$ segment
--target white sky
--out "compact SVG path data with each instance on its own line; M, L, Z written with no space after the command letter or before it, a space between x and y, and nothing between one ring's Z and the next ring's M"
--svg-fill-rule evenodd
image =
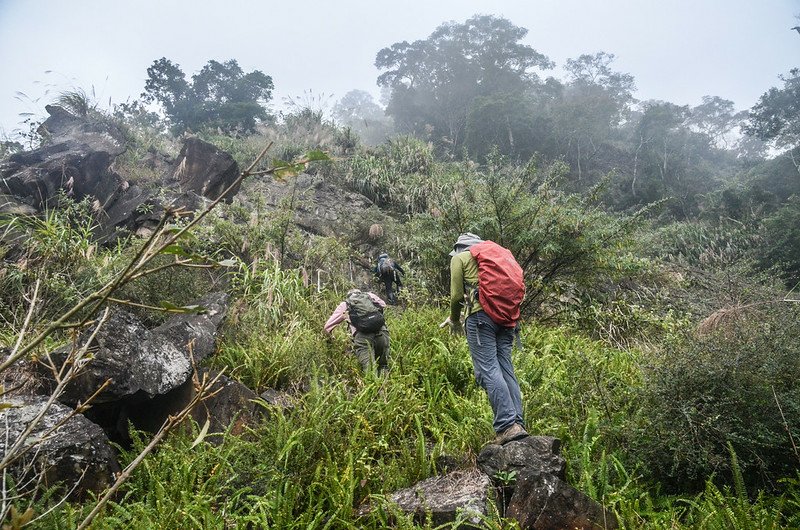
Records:
M525 42L562 66L566 59L600 51L616 54L614 69L634 75L638 99L658 99L697 106L705 94L733 100L739 110L751 107L768 88L781 85L778 75L800 66L800 34L789 29L800 23L800 0L407 0L392 2L377 0L267 0L263 1L153 0L0 0L0 137L19 127L21 112L43 113L43 107L61 91L81 87L105 105L139 97L143 89L148 65L164 56L179 64L187 76L197 72L209 60L236 59L245 71L260 70L274 78L276 106L286 97L304 96L307 91L332 103L353 88L368 90L377 97L375 58L377 51L398 41L424 39L443 21L463 22L474 14L495 14L529 30Z

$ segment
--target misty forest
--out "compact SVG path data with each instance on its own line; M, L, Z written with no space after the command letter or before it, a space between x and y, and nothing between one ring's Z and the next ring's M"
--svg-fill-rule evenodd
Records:
M27 117L23 131L0 142L0 393L0 516L4 529L341 528L633 528L779 529L800 527L800 67L782 73L752 108L739 112L732 101L708 94L697 107L635 98L636 78L615 68L615 55L597 50L557 64L522 41L529 31L500 16L478 15L464 21L443 23L424 40L396 42L374 52L381 98L357 88L336 99L311 90L288 99L278 112L270 72L245 71L234 57L190 73L170 57L153 58L138 98L106 109L87 87L67 87L48 102L46 115ZM508 248L522 268L525 286L519 340L512 353L529 438L497 445L487 393L476 380L467 340L441 322L450 314L450 256L455 240L467 231ZM345 324L324 335L326 320L354 287L391 301L383 311L391 341L388 372L362 371ZM395 302L373 269L384 252L405 270Z

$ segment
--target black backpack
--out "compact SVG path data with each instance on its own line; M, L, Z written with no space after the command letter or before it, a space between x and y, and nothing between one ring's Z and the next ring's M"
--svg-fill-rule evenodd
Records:
M387 257L380 260L377 267L378 273L381 276L385 276L393 274L395 270L395 264L392 259Z
M385 324L383 309L374 303L367 293L361 292L351 294L346 300L346 303L350 321L353 326L359 331L369 333L373 333L379 331Z

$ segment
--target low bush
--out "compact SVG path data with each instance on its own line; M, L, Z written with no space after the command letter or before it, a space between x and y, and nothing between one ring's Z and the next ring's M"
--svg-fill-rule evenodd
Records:
M631 457L642 462L647 475L673 492L704 488L705 480L712 475L725 479L731 479L729 444L737 456L747 484L751 488L778 489L778 480L791 474L800 462L796 441L800 439L800 344L797 340L800 329L800 310L785 303L765 305L737 315L729 315L718 329L705 336L686 335L669 342L645 363L638 418L639 425L631 439Z

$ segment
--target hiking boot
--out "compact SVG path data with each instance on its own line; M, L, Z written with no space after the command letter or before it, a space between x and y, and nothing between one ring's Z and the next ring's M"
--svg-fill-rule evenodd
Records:
M495 438L494 443L498 445L503 445L511 441L519 440L528 436L527 432L521 424L516 423L507 429L497 434Z

